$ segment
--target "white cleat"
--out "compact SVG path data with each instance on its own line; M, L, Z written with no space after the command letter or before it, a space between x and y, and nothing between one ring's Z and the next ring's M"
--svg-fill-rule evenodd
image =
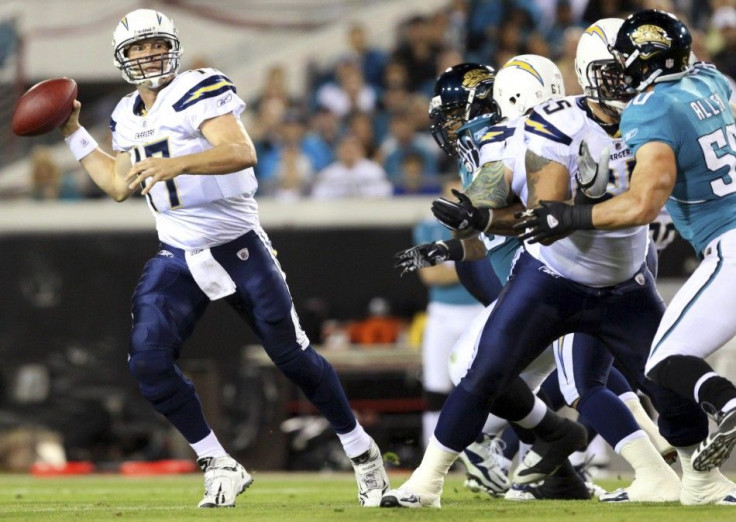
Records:
M358 498L361 506L368 507L379 507L383 495L388 491L390 486L388 476L385 470L383 459L379 448L372 439L370 448L364 455L351 459L354 468L356 480L358 485Z
M391 490L384 494L380 502L380 507L385 508L425 508L423 507L437 508L441 508L440 495L422 494L412 492L404 486L398 489Z
M724 505L736 507L736 484L721 474L718 469L714 469L708 472L702 472L697 475L687 475L683 476L680 500L683 505Z
M501 439L484 436L484 440L480 442L475 442L459 454L459 458L466 469L465 487L473 492L484 492L491 496L503 496L511 485L508 478L508 472L511 462L503 456L504 443Z
M204 497L197 506L200 508L235 507L235 498L253 483L253 477L246 471L244 467L228 455L220 457L206 457L198 459L197 463L204 472L205 486L205 492Z
M610 503L635 502L659 503L664 502L677 502L680 498L680 490L681 488L679 479L675 480L661 480L657 482L639 480L635 479L629 487L625 488L620 488L612 492L603 494L599 496L600 501Z

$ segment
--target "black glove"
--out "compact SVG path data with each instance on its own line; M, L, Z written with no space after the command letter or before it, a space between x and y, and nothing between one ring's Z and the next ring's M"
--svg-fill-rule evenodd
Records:
M470 230L476 230L485 232L489 225L492 218L492 213L490 209L486 208L478 208L474 207L470 199L463 193L453 189L452 194L458 198L459 202L454 202L444 198L440 198L432 202L432 212L437 220L446 227L457 232L466 232Z
M519 237L521 240L533 243L557 240L576 230L594 229L592 221L592 211L593 205L570 205L557 201L540 201L541 207L531 209L515 214L516 218L522 220L512 228L524 231Z
M395 261L394 267L401 270L401 276L425 267L434 266L448 260L460 261L464 256L464 251L461 240L456 239L452 239L447 241L441 241L419 245L396 253L394 257Z

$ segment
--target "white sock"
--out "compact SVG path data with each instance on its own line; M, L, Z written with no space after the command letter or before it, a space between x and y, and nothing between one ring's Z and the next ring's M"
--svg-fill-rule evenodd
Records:
M459 452L454 451L444 446L432 435L425 451L421 464L413 473L405 484L412 493L436 495L441 496L443 488L444 479L450 468L457 458Z
M191 444L192 449L196 452L198 458L213 457L219 457L227 455L227 453L212 430L210 434L198 442Z
M515 423L522 427L522 428L531 429L537 426L541 422L547 411L547 407L542 400L535 396L535 402L531 411L523 418Z
M649 416L643 407L640 400L635 394L633 398L624 400L622 394L622 399L627 407L631 412L635 420L640 427L647 435L653 443L655 447L660 454L672 446L660 435L658 427Z
M364 430L362 426L358 423L356 423L356 427L350 432L343 434L337 434L340 441L347 456L352 459L361 455L370 449L372 439Z
M651 441L643 430L638 430L623 439L616 446L616 452L620 454L634 469L636 479L654 479L654 481L663 474L672 474L676 477L674 471L665 462Z

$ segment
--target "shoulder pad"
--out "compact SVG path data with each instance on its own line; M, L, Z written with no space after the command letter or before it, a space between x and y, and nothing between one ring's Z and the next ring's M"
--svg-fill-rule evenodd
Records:
M173 104L174 110L178 112L183 110L195 104L201 100L217 96L229 90L236 94L236 88L229 78L217 70L208 68L187 71L177 76L171 86L172 88L176 89L174 96L176 100Z

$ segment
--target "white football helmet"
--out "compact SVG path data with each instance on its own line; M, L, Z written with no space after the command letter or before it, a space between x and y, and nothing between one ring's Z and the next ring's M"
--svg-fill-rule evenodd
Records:
M496 73L496 79L494 83L493 96L501 111L501 115L505 118L515 118L525 114L536 105L550 99L556 99L564 97L565 93L562 75L558 67L551 60L538 55L526 54L513 57Z
M180 58L183 51L178 36L178 32L171 19L160 12L149 9L138 9L129 13L120 20L113 34L114 64L121 72L123 77L127 82L138 85L142 85L154 89L160 87L176 74L179 67ZM169 52L144 58L132 59L127 59L127 50L132 43L153 38L162 38L169 44ZM157 70L145 70L152 64L158 64Z
M579 83L583 89L585 96L591 101L598 103L605 112L614 115L619 115L627 103L608 94L603 86L602 79L604 75L615 74L621 74L615 64L615 60L608 48L615 43L618 31L625 20L617 18L605 18L597 21L585 30L578 43L575 61L575 68Z

